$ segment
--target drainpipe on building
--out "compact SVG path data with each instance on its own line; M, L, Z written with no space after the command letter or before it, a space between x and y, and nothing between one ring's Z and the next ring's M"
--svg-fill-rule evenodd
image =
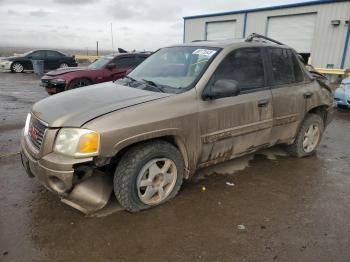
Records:
M350 32L350 19L349 17L348 23L348 27L345 39L345 43L343 51L342 59L341 64L341 69L344 69L345 63L346 58L349 44Z

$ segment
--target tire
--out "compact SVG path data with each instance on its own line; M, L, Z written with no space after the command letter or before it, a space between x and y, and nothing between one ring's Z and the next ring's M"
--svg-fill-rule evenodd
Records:
M182 156L178 149L170 143L160 140L155 140L137 144L126 152L121 159L115 171L114 178L114 191L117 199L122 206L129 212L136 212L156 206L168 201L176 196L182 184L185 168ZM171 177L171 182L164 176ZM157 171L163 171L154 176ZM162 167L162 161L164 161L164 165ZM148 184L143 186L143 183Z
M64 62L63 62L59 65L59 68L66 68L70 66L66 63Z
M13 62L11 66L11 72L16 73L21 73L25 70L24 69L23 65L19 62Z
M92 83L91 81L85 78L79 78L81 79L76 79L71 81L70 83L66 88L66 90L69 90L82 87L85 86L91 85Z
M324 129L324 121L319 115L315 114L308 114L305 118L295 139L294 143L286 147L288 153L292 156L297 157L305 157L314 154L316 150L320 143ZM318 130L315 132L316 126Z

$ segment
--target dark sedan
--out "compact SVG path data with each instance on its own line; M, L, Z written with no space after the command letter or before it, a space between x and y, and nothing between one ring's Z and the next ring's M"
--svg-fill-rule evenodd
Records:
M73 89L94 84L116 80L125 76L128 70L134 68L148 57L151 53L128 53L126 54L119 54L115 56L105 56L100 58L86 68L64 68L49 72L41 78L41 83L49 94L53 94L67 90Z
M16 73L20 73L26 70L33 70L32 60L44 60L44 70L51 70L59 68L72 67L76 67L77 63L75 60L74 56L70 56L61 52L53 50L35 50L22 54L22 55L5 58L2 63L8 67L2 69L8 69Z

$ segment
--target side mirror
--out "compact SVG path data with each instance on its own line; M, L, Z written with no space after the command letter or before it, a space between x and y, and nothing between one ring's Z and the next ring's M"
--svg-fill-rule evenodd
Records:
M213 99L217 99L227 97L237 96L240 92L240 88L238 86L238 82L234 80L226 79L222 79L218 80L212 85L205 89L202 96L204 100Z
M111 70L116 68L116 64L114 63L109 63L109 65L108 63L106 67L110 70Z

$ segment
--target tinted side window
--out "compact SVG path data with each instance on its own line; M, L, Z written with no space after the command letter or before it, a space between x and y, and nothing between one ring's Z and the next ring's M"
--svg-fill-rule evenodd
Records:
M257 48L246 48L237 50L228 55L221 63L215 72L213 82L215 82L220 79L227 79L236 81L238 86L242 91L263 87L265 86L264 70L261 52L261 50Z
M132 68L135 64L135 58L133 57L126 57L124 58L119 58L116 62L116 67L119 68Z
M50 58L56 58L61 57L63 56L59 53L54 51L46 51L46 56Z
M31 58L44 58L44 51L38 51L34 52L30 54Z
M137 64L139 64L144 61L147 57L139 56L137 58Z
M289 84L294 82L294 75L291 60L290 54L290 50L279 48L270 48L269 51L270 56L271 60L273 77L274 77L274 84L278 85L285 84Z
M299 64L298 59L294 53L291 53L292 58L293 68L295 80L296 83L304 81L304 74L300 66L300 62Z

